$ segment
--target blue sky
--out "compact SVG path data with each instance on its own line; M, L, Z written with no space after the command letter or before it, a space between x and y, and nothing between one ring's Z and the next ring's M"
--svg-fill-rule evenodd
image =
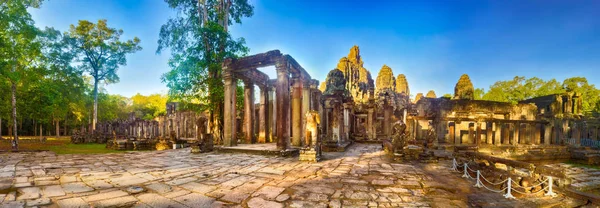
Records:
M591 84L600 85L600 1L442 1L389 1L249 0L255 7L254 16L243 20L242 25L234 25L231 30L234 37L244 37L253 54L278 49L283 53L292 55L314 78L324 81L326 73L335 67L340 58L346 56L353 45L359 45L366 68L370 70L374 79L384 63L390 66L396 75L402 73L406 75L412 94L434 90L438 96L453 92L454 86L461 74L467 73L476 87L486 89L496 81L511 79L515 76L535 76L545 79L555 78L560 81L572 76L586 76ZM124 38L140 37L143 50L128 56L128 65L119 69L120 82L106 87L109 92L130 96L136 93L148 94L168 91L160 79L161 74L169 70L167 63L170 53L155 54L160 27L174 13L163 0L48 0L39 9L31 11L37 26L51 26L63 31L81 19L93 21L107 18L109 26L124 29ZM273 69L261 69L273 77Z

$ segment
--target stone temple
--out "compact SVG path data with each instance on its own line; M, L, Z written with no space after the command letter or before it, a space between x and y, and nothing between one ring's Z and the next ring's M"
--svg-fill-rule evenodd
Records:
M538 97L514 103L474 100L474 88L468 75L458 76L452 97L437 97L435 92L410 92L410 78L401 73L395 76L391 67L383 65L375 77L366 69L358 46L353 46L347 57L342 57L322 82L315 79L292 57L277 50L224 61L222 75L224 86L223 136L211 135L212 124L207 119L207 112L197 112L194 105L179 103L167 103L167 114L148 121L137 118L132 114L128 120L101 123L93 134L83 130L71 138L73 143L106 143L107 148L122 150L158 150L94 156L58 155L42 152L10 155L0 154L0 206L119 207L437 207L593 207L600 205L600 170L596 169L600 163L600 119L582 116L582 96L574 92ZM277 75L273 79L258 68L274 66ZM243 102L238 102L236 91L238 84L243 84ZM574 162L580 165L571 165L562 162Z

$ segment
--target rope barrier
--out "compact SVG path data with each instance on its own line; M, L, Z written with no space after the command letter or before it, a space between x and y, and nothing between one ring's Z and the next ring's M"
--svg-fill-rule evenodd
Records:
M476 179L474 187L480 188L482 187L492 192L499 193L506 192L503 196L508 199L512 199L516 198L512 195L512 191L523 195L536 194L546 190L545 196L555 197L557 194L553 192L552 188L553 184L553 180L551 176L547 176L546 180L543 181L535 185L525 187L520 185L509 177L505 180L497 183L492 183L481 174L480 170L475 170L470 168L467 161L462 165L458 165L458 164L455 158L453 158L451 170L464 173L461 177L469 179ZM538 186L541 186L546 183L548 185L535 192L530 193L522 192L515 188L532 189ZM502 185L500 184L506 183L506 187L500 190L496 190L488 187L482 182L484 181L493 186ZM469 171L476 173L476 178L470 175ZM464 171L459 171L458 168L462 168ZM483 181L481 179L483 177Z
M508 179L504 179L506 180L500 182L494 183L491 182L482 175L479 177L482 177L484 180L485 181L490 184L493 185L499 185L505 183L507 180L508 182Z

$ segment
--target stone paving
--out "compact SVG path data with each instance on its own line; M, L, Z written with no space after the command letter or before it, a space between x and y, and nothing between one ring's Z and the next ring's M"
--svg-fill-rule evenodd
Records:
M437 207L499 207L574 206L586 203L562 196L553 198L543 197L523 198L515 200L505 200L502 195L474 188L472 181L460 178L460 174L450 172L451 161L442 161L438 164L398 163L391 162L381 149L381 145L371 144L356 144L343 153L326 153L324 161L317 163L300 162L295 158L286 158L241 154L219 154L213 153L191 154L189 149L115 154L87 155L56 155L51 152L29 153L0 153L0 207L202 207Z
M600 169L597 169L585 167L579 167L571 164L561 163L551 164L545 166L561 169L565 169L567 177L571 179L571 187L578 190L583 191L589 191L597 189L600 189Z

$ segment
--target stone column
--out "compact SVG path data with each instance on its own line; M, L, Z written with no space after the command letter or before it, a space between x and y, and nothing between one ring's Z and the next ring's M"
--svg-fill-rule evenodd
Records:
M544 125L544 144L549 145L551 144L552 136L552 124L550 123Z
M306 141L306 133L307 129L306 124L306 119L307 121L306 115L309 111L311 106L310 107L311 101L311 89L310 80L307 80L303 82L302 94L302 98L301 113L300 112L301 120L301 126L300 131L301 141ZM310 146L310 144L303 144L306 146Z
M572 136L575 140L577 146L578 144L578 147L581 143L581 135L580 126L582 125L574 124L571 131L572 131Z
M234 77L232 73L225 70L223 70L224 88L224 122L223 127L224 133L223 142L223 146L237 146L236 129L237 131L236 122L236 94L237 82Z
M351 114L350 116L352 109L352 103L344 103L343 106L343 112L344 116L343 118L344 132L345 141L342 142L344 142L348 141L350 137L350 133L351 127L350 129L351 123Z
M493 144L493 137L492 139L493 131L493 122L486 122L486 143L489 144Z
M481 143L481 141L482 127L481 129L482 124L481 122L477 122L475 123L476 127L475 143L478 147Z
M468 142L466 143L470 144L474 143L474 129L475 131L474 126L476 124L470 125L472 124L471 122L468 126Z
M454 143L455 141L455 122L448 122L448 136L449 138L447 142L450 143Z
M533 144L537 144L537 145L541 144L541 132L542 124L538 123L536 123L535 126L534 139L533 137L534 141Z
M258 120L259 124L259 133L258 142L261 143L265 143L267 139L268 131L268 124L267 120L268 116L268 91L265 87L261 87L260 90L260 103Z
M390 109L391 107L386 103L383 110L384 118L382 125L383 129L383 132L386 138L390 138L391 134L390 128L392 124L390 120L391 114Z
M456 122L455 123L455 130L454 128L455 134L455 143L456 145L460 145L462 143L461 132L460 134L461 129L460 127L460 123Z
M293 86L292 95L292 146L302 146L302 119L302 115L303 109L302 111L303 89L303 84L301 78L294 78L292 86Z
M244 81L244 133L246 141L245 140L246 144L251 144L255 142L254 125L254 86L252 82L248 81Z
M518 146L519 136L520 126L520 122L516 122L515 124L514 122L514 127L513 138L511 142L511 144L516 146L517 144Z
M275 92L275 88L269 85L268 89L268 93L269 97L268 96L269 101L269 105L268 110L269 114L267 120L268 118L269 132L268 130L269 136L269 142L273 142L276 141L276 133L277 125L275 121L277 120L277 114Z
M277 126L277 136L278 140L277 145L278 149L285 150L289 148L290 142L290 137L289 133L290 129L290 116L289 112L290 106L290 100L289 77L289 70L287 64L279 62L276 64L277 76L276 90L277 102L276 108L277 110L277 119L275 122Z
M367 111L367 136L369 140L373 140L376 139L376 136L372 136L377 134L376 133L374 127L374 110L373 108L369 108Z
M501 145L502 127L503 124L498 122L495 122L493 123L494 127L494 145L499 146Z

